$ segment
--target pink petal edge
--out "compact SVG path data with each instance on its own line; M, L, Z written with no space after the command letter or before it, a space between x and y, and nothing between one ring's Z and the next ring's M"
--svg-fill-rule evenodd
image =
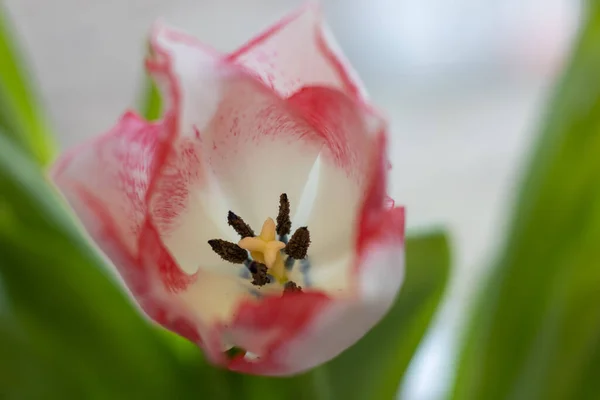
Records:
M316 2L308 1L297 10L287 15L226 57L229 62L244 65L257 72L266 83L283 96L287 97L303 87L316 85L336 88L360 102L367 104L367 94L360 79L334 41L328 34L328 29L323 20L321 6ZM295 59L293 65L307 63L301 71L291 71L292 65L285 65L285 55ZM297 51L300 48L309 53L298 60ZM279 37L287 39L278 43ZM314 50L315 54L311 54L309 50Z

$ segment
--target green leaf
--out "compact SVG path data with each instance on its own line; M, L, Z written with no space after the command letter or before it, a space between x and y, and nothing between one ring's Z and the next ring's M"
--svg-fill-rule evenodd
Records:
M297 376L285 378L279 378L255 376L227 373L228 385L231 389L231 399L260 400L266 400L270 399L277 400L281 399L292 400L334 400L330 395L330 387L322 368L317 368L305 373Z
M335 399L355 400L374 399L394 399L406 369L427 328L438 306L448 279L450 264L449 246L446 235L440 231L436 233L415 235L407 238L406 247L406 278L402 289L394 305L386 317L372 330L354 346L325 366L325 373L330 381Z
M40 164L47 165L52 161L55 151L55 146L49 131L48 125L32 90L32 79L18 53L15 40L10 33L10 25L0 5L0 129L6 134Z
M480 297L478 307L466 337L453 395L456 400L482 399L543 400L564 399L597 399L600 392L600 74L600 12L597 2L590 2L589 12L569 65L553 96L542 127L542 133L524 182L504 251Z
M159 119L161 116L163 103L159 91L154 81L149 76L145 75L144 82L144 89L141 96L139 110L141 115L149 121L153 121Z
M220 398L224 385L213 385L219 378L214 369L206 367L197 349L188 348L186 364L141 316L112 278L99 257L78 230L38 168L5 136L0 135L0 267L0 398L200 398L206 394L209 398Z

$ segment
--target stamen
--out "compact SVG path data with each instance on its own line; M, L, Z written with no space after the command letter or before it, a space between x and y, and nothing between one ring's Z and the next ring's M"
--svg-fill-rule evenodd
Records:
M277 224L276 230L278 235L282 236L287 235L291 232L290 207L290 204L286 193L280 194L279 209L278 215L276 220Z
M242 264L246 267L240 276L245 279L252 277L252 284L260 287L273 282L284 286L284 293L293 292L302 292L302 288L292 281L288 281L288 275L296 264L295 260L301 260L300 265L304 278L303 285L310 285L307 280L306 269L308 265L307 252L311 242L309 230L306 226L298 228L288 240L292 225L290 217L290 203L286 193L281 193L279 200L279 210L276 223L271 217L266 219L258 236L246 222L232 211L228 211L228 224L242 237L238 244L219 239L214 239L207 241L212 249L224 260L237 264ZM258 294L258 289L252 289ZM289 255L284 258L283 253Z
M252 275L253 279L252 284L256 286L263 286L271 281L267 275L268 267L264 264L253 261L248 267L248 269Z
M243 238L250 237L254 237L255 234L251 227L240 217L231 211L229 211L228 216L228 224Z
M296 230L290 239L284 251L291 257L295 259L302 259L306 257L307 253L310 243L310 234L307 227L301 227Z
M248 257L248 253L243 249L234 243L219 239L213 239L208 241L208 243L211 247L213 251L219 255L223 260L233 263L237 264L244 263Z
M284 288L284 293L302 292L302 288L292 281L289 281L285 283Z

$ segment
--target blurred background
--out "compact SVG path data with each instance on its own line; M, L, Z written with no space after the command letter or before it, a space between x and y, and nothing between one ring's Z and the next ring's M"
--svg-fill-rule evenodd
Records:
M519 183L518 174L535 134L535 129L547 90L567 55L579 18L579 2L572 0L322 0L324 11L337 40L367 85L374 102L389 115L392 130L392 196L407 207L409 229L439 224L449 227L454 243L454 275L433 327L412 364L403 389L404 398L411 400L439 399L451 374L458 335L465 319L467 307L504 233L505 217ZM303 2L298 0L102 0L4 0L14 23L63 149L109 128L124 109L135 104L142 80L143 41L151 23L158 18L196 35L223 52L232 50L257 32Z

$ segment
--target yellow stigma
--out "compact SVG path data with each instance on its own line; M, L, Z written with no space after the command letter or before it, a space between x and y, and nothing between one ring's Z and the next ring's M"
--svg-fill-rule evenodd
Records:
M270 274L274 276L278 281L283 282L287 280L282 256L279 251L286 247L283 242L276 240L276 224L272 218L267 218L263 225L259 236L253 237L247 237L240 240L238 244L242 249L248 250L255 261L265 264L269 270Z

